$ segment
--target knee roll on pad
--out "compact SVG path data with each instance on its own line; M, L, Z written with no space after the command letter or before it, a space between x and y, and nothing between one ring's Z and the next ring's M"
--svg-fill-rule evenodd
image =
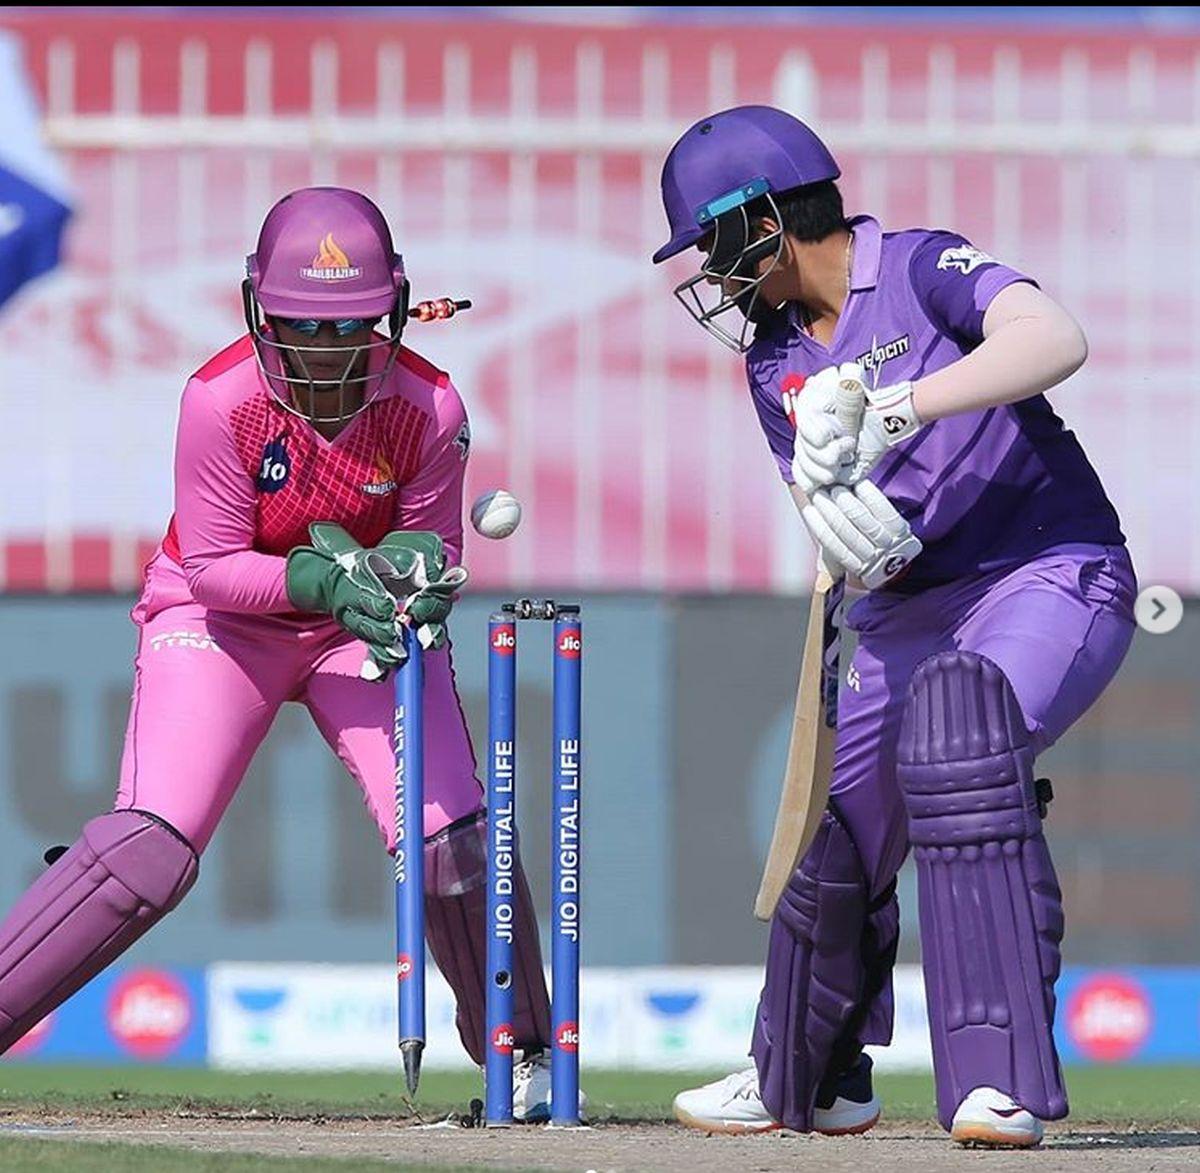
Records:
M825 811L812 844L783 893L771 925L765 981L758 1008L752 1048L759 1075L760 1095L773 1118L798 1131L810 1131L816 1094L838 1044L864 996L866 980L863 943L868 907L867 883L858 852L847 830L832 811Z
M116 958L183 898L195 881L199 867L196 853L183 837L156 816L136 810L120 810L91 819L76 842L58 857L19 900L0 928L0 1052L7 1049L42 1018Z
M1042 1120L1064 1117L1068 1105L1052 1034L1063 925L1061 896L1041 827L1029 734L1017 698L1000 667L973 652L942 652L919 665L913 676L898 743L897 776L906 805L918 876L923 955L941 1123L947 1128L960 1101L976 1086L995 1086Z
M454 823L425 841L426 934L435 961L456 996L456 1024L465 1048L475 1063L483 1065L486 1053L485 997L487 888L486 884L487 812L479 812ZM523 868L518 860L514 870L515 892L514 1024L515 1046L522 1050L546 1049L551 1037L549 1007L536 914Z

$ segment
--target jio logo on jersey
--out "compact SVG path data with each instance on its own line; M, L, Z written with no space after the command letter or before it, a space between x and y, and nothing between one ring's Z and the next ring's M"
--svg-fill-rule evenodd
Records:
M272 440L265 446L256 485L259 492L272 493L280 490L286 485L290 472L290 461L285 447L284 436Z

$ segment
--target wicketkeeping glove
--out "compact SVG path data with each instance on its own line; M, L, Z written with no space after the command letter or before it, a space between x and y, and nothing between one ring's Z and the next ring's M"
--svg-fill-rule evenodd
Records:
M445 623L450 613L456 593L467 580L467 571L461 567L447 567L443 542L438 534L426 531L393 531L385 536L375 549L394 567L396 576L388 586L396 595L402 621L415 629L423 647L442 647L446 641Z
M287 555L286 586L289 600L298 611L330 614L346 630L370 645L386 648L396 640L397 601L385 586L379 571L387 569L338 524L314 521L309 527L311 546L295 547Z
M424 647L441 647L446 641L445 624L455 591L467 580L466 570L456 567L447 569L441 536L427 531L393 531L374 549L364 549L341 527L331 523L310 524L311 547L298 547L289 553L286 579L289 598L298 610L330 613L342 627L368 644L368 658L363 675L371 680L383 677L389 668L403 664L406 654L401 634L403 626L412 626Z

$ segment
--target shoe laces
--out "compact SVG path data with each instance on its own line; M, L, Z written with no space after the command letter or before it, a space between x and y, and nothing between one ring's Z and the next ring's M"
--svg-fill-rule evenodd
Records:
M726 1102L736 1099L750 1100L759 1098L758 1076L757 1068L751 1067L741 1071L733 1073L725 1078L722 1082Z

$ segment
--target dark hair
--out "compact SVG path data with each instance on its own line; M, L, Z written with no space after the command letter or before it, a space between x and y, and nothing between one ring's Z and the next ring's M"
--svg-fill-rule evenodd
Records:
M784 231L803 242L817 242L844 227L846 222L841 194L834 180L827 180L794 188L774 196ZM774 213L766 197L756 200L749 210L751 218L769 216L774 219Z

